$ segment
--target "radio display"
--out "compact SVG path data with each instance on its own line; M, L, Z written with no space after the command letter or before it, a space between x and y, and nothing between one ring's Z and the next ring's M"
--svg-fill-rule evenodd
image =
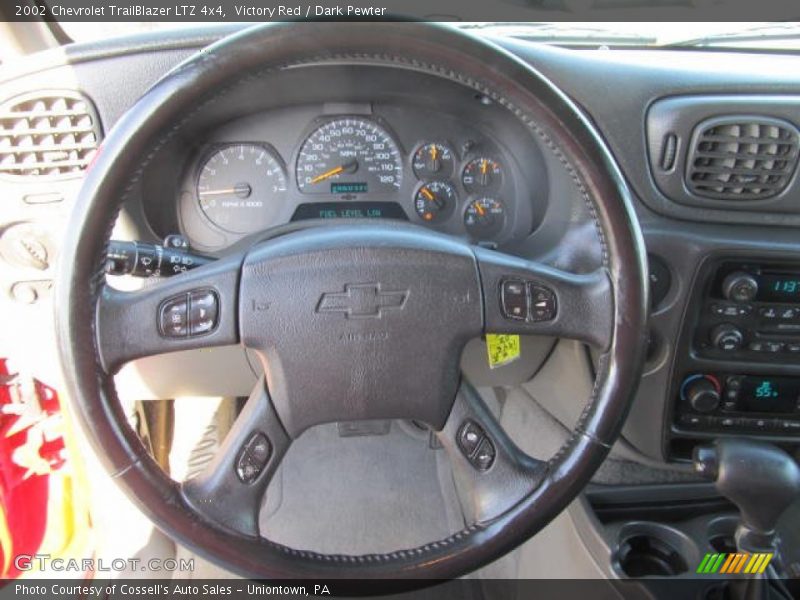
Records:
M800 302L800 276L789 274L784 275L778 274L765 274L760 277L758 297L758 300L781 302Z
M743 380L738 399L739 407L746 412L779 413L792 413L796 411L800 394L800 378L762 377L747 377Z

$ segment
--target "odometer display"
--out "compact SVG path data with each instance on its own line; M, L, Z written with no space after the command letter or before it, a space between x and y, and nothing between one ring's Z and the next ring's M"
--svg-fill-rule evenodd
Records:
M303 143L297 159L296 176L299 189L304 193L334 194L346 192L350 183L362 193L366 189L371 194L398 191L402 182L402 160L398 147L386 130L371 120L362 118L339 118L321 125Z

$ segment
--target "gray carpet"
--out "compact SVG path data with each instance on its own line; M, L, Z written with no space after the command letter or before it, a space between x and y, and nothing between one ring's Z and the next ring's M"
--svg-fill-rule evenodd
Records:
M428 434L407 423L393 422L387 435L340 437L336 425L318 426L304 433L290 448L268 491L260 516L261 534L270 539L296 548L322 552L354 554L391 551L413 547L446 537L464 526L447 460L438 459L445 451L430 448Z

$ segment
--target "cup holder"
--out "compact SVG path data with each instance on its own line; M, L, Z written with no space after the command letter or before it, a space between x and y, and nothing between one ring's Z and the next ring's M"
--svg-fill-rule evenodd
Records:
M675 577L687 572L689 568L689 562L696 557L697 551L690 539L678 530L657 523L638 522L626 524L620 529L618 546L614 554L614 561L618 569L624 576L633 578L646 577Z
M735 539L735 533L738 522L738 515L720 517L713 520L708 524L707 535L710 545L717 553L735 553L737 550Z

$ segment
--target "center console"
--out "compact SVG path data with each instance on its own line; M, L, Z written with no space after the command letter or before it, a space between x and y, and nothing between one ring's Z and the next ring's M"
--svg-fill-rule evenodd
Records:
M665 452L671 459L688 460L693 446L700 440L732 434L763 438L789 446L800 445L800 261L793 263L778 260L742 258L721 258L707 262L698 273L687 309L674 363L665 437Z

